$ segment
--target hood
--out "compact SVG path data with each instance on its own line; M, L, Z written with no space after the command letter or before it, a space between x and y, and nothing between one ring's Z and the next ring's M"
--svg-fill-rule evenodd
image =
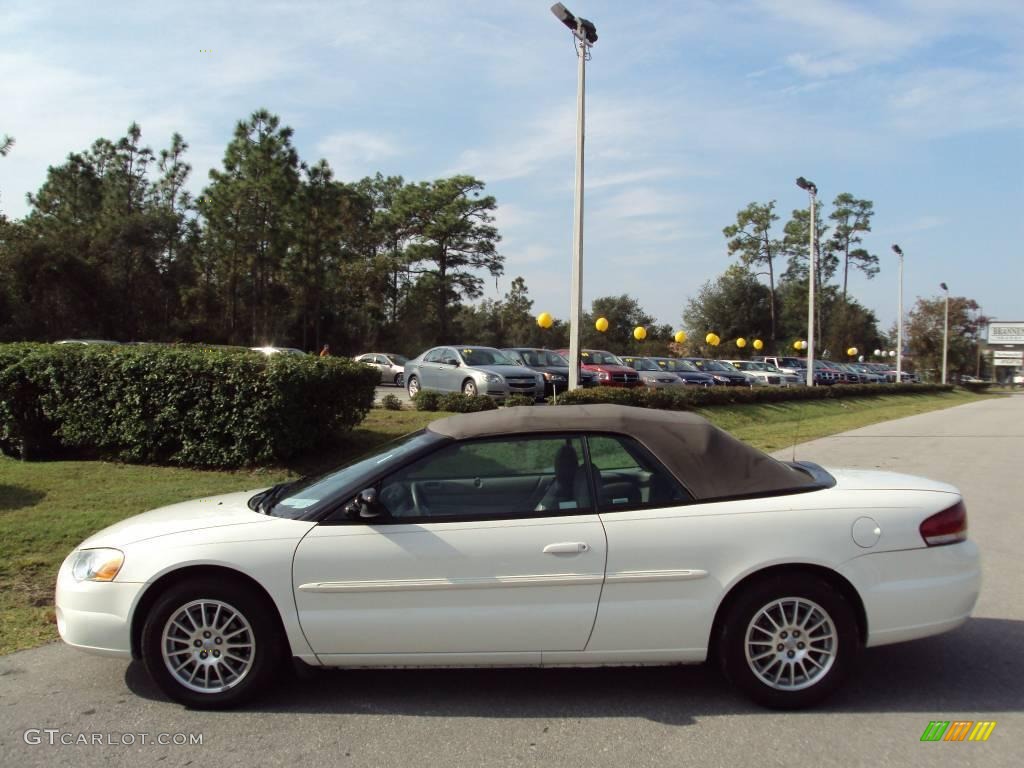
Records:
M901 490L934 491L955 494L959 494L958 489L950 484L917 476L880 470L840 469L826 468L836 481L836 487L849 490L883 490L890 491Z
M609 373L632 373L637 374L638 372L631 367L614 364L601 364L597 363L583 362L582 366L587 369L597 371L601 371Z
M261 489L257 489L188 501L159 508L122 520L90 536L78 547L120 546L143 540L167 535L208 528L244 524L260 524L276 519L248 509L247 501Z
M537 372L530 368L524 366L514 365L473 365L465 367L468 370L478 371L506 376L521 376L528 375L535 376Z

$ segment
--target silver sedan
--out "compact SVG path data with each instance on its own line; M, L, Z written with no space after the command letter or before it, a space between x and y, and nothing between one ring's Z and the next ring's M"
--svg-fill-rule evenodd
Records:
M501 398L516 394L539 398L544 397L544 380L542 375L529 368L519 365L498 349L487 347L445 346L432 348L405 364L406 384L410 397L414 397L419 391L459 392L473 396L480 394Z
M405 365L409 361L406 357L392 353L365 353L354 358L354 360L377 368L380 373L380 380L382 384L392 384L396 386L403 386Z

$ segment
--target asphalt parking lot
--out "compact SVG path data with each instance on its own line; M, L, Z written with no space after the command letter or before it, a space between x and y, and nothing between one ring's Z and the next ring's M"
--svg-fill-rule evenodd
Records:
M380 385L375 388L375 403L379 404L384 397L388 395L393 395L399 398L402 403L406 405L411 403L407 390L403 387L399 387L392 385Z
M750 705L726 686L711 667L521 670L341 671L291 679L272 695L244 711L210 713L187 710L162 698L139 665L83 655L57 644L0 658L0 754L4 765L205 766L496 766L519 765L612 766L902 766L907 765L1018 766L1024 738L1024 574L1021 458L1024 454L1024 395L1015 395L881 424L797 446L795 456L827 465L890 469L925 475L959 485L967 501L971 533L984 554L985 583L973 620L949 635L867 651L853 680L821 709L798 713L769 712ZM997 725L986 743L920 743L929 720L995 720ZM143 732L152 740L160 734L201 734L201 746L141 745ZM132 734L134 744L61 745L61 735L82 733L117 742ZM57 729L53 746L45 729Z

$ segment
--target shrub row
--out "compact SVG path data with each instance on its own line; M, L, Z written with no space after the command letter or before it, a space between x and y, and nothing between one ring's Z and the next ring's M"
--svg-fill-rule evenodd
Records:
M459 393L444 393L421 390L411 399L416 410L429 412L442 411L457 413L471 413L495 409L499 406L496 401L490 397L482 395L470 396Z
M695 387L679 387L656 390L649 390L645 388L627 389L604 387L580 389L560 394L557 401L558 405L608 403L671 410L686 410L708 406L749 403L759 403L875 396L899 394L903 395L953 391L953 386L933 384L863 384L805 387Z
M161 463L213 468L229 468L285 460L328 443L360 422L372 406L377 375L374 369L337 358L302 357L161 346L120 347L30 344L0 345L0 451L25 458L48 458L68 449L81 449L102 457L132 462Z

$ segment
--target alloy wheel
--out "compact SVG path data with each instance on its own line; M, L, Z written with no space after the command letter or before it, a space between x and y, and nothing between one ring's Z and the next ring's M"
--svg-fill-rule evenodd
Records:
M746 660L753 674L764 684L776 690L799 691L813 686L825 678L837 658L839 634L832 618L818 603L803 597L786 597L772 601L756 612L747 627L744 639Z
M207 694L221 693L239 684L251 670L255 659L256 647L255 634L250 623L242 613L227 603L219 600L204 599L188 602L172 613L165 624L161 636L161 654L164 664L176 682L191 691Z

